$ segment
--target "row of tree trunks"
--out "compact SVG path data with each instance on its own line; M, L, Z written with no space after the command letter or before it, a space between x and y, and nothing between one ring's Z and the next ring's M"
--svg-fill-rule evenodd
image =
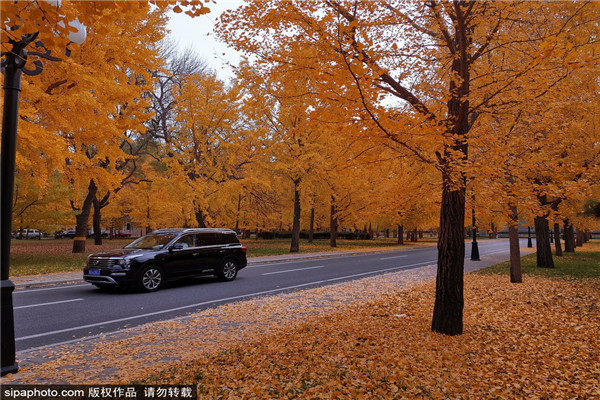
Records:
M418 242L419 237L421 240L424 236L423 231L417 230L419 229L413 229L415 230L407 231L407 234L406 232L407 237L406 239L412 242Z

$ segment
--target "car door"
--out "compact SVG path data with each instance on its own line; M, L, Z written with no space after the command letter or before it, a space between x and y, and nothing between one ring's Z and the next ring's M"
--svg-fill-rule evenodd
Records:
M204 272L212 270L220 266L220 255L219 251L221 247L217 242L217 238L215 232L202 232L196 234L196 249L198 254L197 261L198 266Z
M177 278L190 275L195 266L195 235L191 233L183 235L174 242L164 260L166 272L169 278Z

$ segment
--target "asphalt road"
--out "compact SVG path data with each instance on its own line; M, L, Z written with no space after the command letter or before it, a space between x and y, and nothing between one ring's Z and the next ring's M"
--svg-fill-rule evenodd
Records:
M170 283L155 293L133 293L125 291L101 291L90 284L84 283L42 288L20 289L13 293L16 345L17 351L21 351L68 342L158 320L167 320L200 310L254 297L294 291L404 270L416 269L435 264L437 259L437 250L435 246L421 246L404 250L281 262L251 264L239 273L237 279L231 282L220 282L211 276ZM491 255L501 255L508 259L508 240L479 241L479 249L482 260ZM470 257L471 244L467 244L467 258Z

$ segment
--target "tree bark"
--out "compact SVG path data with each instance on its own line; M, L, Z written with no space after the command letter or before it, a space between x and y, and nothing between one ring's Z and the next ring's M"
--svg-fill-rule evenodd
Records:
M554 227L555 251L556 255L557 256L562 256L562 250L560 236L560 226L557 222L556 224L555 222Z
M337 247L338 224L338 220L337 211L335 203L335 199L332 195L331 199L330 220L330 247L334 248Z
M207 228L206 221L206 217L204 213L201 209L198 209L195 213L196 220L199 228Z
M579 229L576 229L576 247L582 247L584 242L584 237L583 230Z
M512 205L511 210L511 220L509 223L509 237L510 259L510 283L522 283L522 275L521 264L520 249L518 227L519 225L517 207Z
M465 237L464 225L465 213L465 191L464 187L458 189L454 188L449 178L445 177L443 187L440 221L440 236L438 242L438 260L436 282L436 294L432 322L432 331L449 335L463 334L463 319L464 297L463 291L464 277Z
M314 207L311 207L310 220L309 224L308 243L313 243L314 239L314 227L315 215L315 211Z
M554 266L549 238L549 227L547 217L543 216L537 216L534 221L535 227L536 243L537 265L540 268L554 268Z
M404 243L404 226L399 224L398 227L398 236L397 234L398 239L398 243L399 245L403 245Z
M94 242L95 245L102 245L101 217L101 211L100 200L96 197L94 197L93 202L93 220Z
M239 231L239 226L241 207L241 202L242 198L241 194L238 194L237 214L236 217L235 232L238 233Z
M571 253L575 252L574 227L570 224L570 222L568 219L564 221L564 232L565 252L571 252Z
M290 249L290 253L299 252L300 225L301 204L300 203L300 191L299 189L300 179L295 179L297 180L293 180L294 184L294 209L293 218L292 237Z
M76 215L76 229L72 252L75 253L85 253L86 241L89 223L89 218L93 202L96 196L97 190L97 186L92 178L88 187L88 193L80 210L80 214Z

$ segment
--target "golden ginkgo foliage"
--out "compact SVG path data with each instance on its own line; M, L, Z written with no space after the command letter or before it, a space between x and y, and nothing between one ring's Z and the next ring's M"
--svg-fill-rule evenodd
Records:
M508 111L517 107L526 109L545 93L554 91L560 79L556 63L570 71L598 62L594 47L599 15L597 2L553 2L381 1L363 2L330 0L320 3L298 0L285 2L273 1L251 2L221 18L220 35L237 49L257 56L257 63L267 75L275 71L303 69L313 77L313 83L323 98L345 104L352 111L347 117L365 122L365 138L385 138L392 147L438 169L441 177L440 226L437 297L432 326L433 330L449 334L462 333L464 234L467 174L469 163L472 129L481 115Z

